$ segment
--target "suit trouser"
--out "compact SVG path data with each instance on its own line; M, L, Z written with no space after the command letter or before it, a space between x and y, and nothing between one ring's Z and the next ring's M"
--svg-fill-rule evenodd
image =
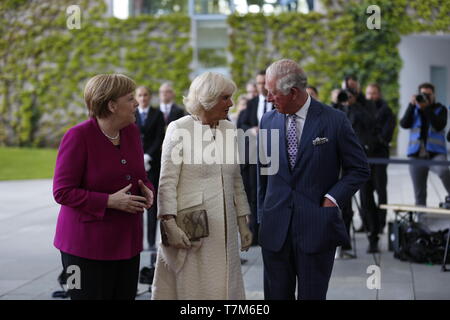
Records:
M369 232L369 239L373 241L378 241L378 235L384 226L386 217L386 211L379 209L379 204L387 204L387 165L372 164L370 165L371 175L369 179L361 188L360 191L361 208L362 214L366 223L366 227ZM378 204L375 202L374 193L376 190L378 197Z
M412 179L414 189L416 205L426 205L427 191L427 182L428 174L430 170L439 176L446 190L448 195L450 195L450 171L448 166L422 166L411 164L409 167L410 174ZM430 160L441 161L447 161L447 156L443 154L439 154L434 157Z
M350 198L342 207L342 216L347 233L349 237L349 239L351 239L350 232L351 225L353 218L352 200ZM351 249L351 245L349 246L342 246L343 251L344 250L349 250Z
M251 213L249 227L253 235L253 244L257 244L258 235L259 231L259 226L257 218L257 166L252 164L247 165L241 165L241 173L243 181L245 192L246 190L247 197L249 204Z
M262 251L264 266L264 295L266 300L295 300L295 289L297 283L297 299L308 300L325 300L328 288L329 280L331 275L334 262L334 257L336 249L316 254L307 254L302 252L291 231L289 231L285 243L279 252L268 251L263 248Z
M140 253L131 259L110 261L96 260L87 259L61 252L62 263L65 271L69 266L74 265L78 266L80 271L80 289L75 288L68 291L71 300L134 300L137 292L138 277L140 261ZM68 274L68 284L73 282L69 278L76 273Z
M153 205L150 209L146 210L147 212L147 240L150 252L151 250L150 257L150 266L154 266L156 262L156 247L157 225L157 197L159 182L159 176L160 172L158 168L155 170L150 170L148 173L148 177L150 181L153 185L155 189L154 200Z

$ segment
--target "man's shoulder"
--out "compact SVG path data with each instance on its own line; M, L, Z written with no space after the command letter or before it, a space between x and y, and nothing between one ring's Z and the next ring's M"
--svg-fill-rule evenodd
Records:
M346 117L346 116L344 112L338 109L332 107L328 105L316 100L312 100L310 108L317 108L320 113L321 116L328 117L334 119L341 119Z
M260 123L260 127L270 127L270 123L279 117L285 115L280 114L277 110L274 109L265 113L262 117Z
M184 113L184 109L180 106L174 103L172 106L173 109L179 112L180 112Z
M257 96L251 99L247 102L247 109L245 110L254 109L256 110L257 106L258 108L259 100L259 96Z

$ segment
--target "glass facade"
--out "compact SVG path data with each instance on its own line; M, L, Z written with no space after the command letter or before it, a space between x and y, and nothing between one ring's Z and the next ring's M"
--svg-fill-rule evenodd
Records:
M143 14L160 15L174 13L182 13L191 16L191 34L193 50L193 56L192 65L195 75L207 70L215 70L226 74L228 71L227 67L228 63L227 51L228 41L228 27L226 21L228 15L235 13L241 14L254 13L275 14L283 12L301 12L306 13L315 9L314 7L316 0L127 0L114 0L113 6L118 6L117 1L120 1L120 6L126 8L128 4L128 13L121 12L122 17L139 15Z

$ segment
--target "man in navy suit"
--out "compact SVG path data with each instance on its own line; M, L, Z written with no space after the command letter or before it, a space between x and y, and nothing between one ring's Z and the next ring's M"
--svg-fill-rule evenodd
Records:
M160 110L163 114L166 127L170 124L170 122L174 121L184 116L185 114L184 110L176 104L174 103L175 95L171 82L165 82L160 86L159 90L160 106Z
M251 211L250 222L250 229L253 235L253 241L252 245L258 245L258 236L259 226L257 220L257 167L255 163L251 161L256 153L257 149L256 139L259 123L264 113L268 111L272 110L272 104L267 101L267 92L265 88L265 70L261 70L256 77L256 86L258 93L254 98L248 101L246 109L240 113L237 122L237 127L244 130L246 133L256 138L254 140L246 141L245 150L245 161L241 166L241 173L244 185Z
M155 190L155 200L157 194L160 172L161 153L165 132L165 125L163 113L159 110L150 106L151 96L150 89L144 86L141 86L136 89L136 96L139 106L136 110L136 123L139 127L144 154L144 161L148 177L154 186ZM150 269L144 267L140 273L140 282L149 284L152 282L154 266L156 261L157 207L155 204L153 207L147 210L147 239L150 252Z
M259 132L258 191L258 216L260 223L259 242L262 248L264 267L264 289L265 299L295 299L295 288L298 284L297 299L325 299L334 261L336 247L350 242L343 222L340 209L369 177L369 168L366 157L345 114L315 100L306 93L307 78L303 70L293 60L283 59L272 64L266 71L266 88L268 92L268 101L272 102L276 110L265 113L261 120ZM274 161L278 161L278 169L275 173L269 170ZM279 157L271 159L271 164L267 160L279 151ZM267 139L264 139L263 131L267 132ZM276 141L273 137L279 137Z

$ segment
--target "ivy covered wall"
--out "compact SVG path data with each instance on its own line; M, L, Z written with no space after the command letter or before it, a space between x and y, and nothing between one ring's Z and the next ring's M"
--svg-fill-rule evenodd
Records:
M121 72L133 78L140 85L147 85L156 95L160 84L164 81L172 81L179 101L183 92L189 85L190 64L192 57L192 51L189 45L190 37L190 18L184 15L156 16L139 16L123 20L105 17L106 8L104 0L65 0L53 1L35 0L31 1L17 0L1 0L0 5L0 98L0 145L33 146L57 146L62 135L68 128L85 119L87 114L83 98L83 89L87 79L96 74ZM68 15L65 9L71 5L79 5L81 12L81 29L69 30L66 25Z
M382 0L375 1L357 0L322 0L328 10L326 14L314 12L308 14L292 13L284 13L277 15L249 14L244 16L232 15L228 20L231 30L229 49L232 55L231 73L239 88L244 88L246 82L254 77L257 71L266 68L272 61L282 58L289 58L299 62L308 75L308 82L318 88L320 99L329 103L331 89L340 87L343 77L347 74L356 74L363 86L375 81L381 85L385 97L394 111L398 112L399 86L398 79L402 64L397 47L402 35L418 32L450 32L450 2L443 0L398 0L394 1ZM365 11L369 5L378 5L381 9L381 30L369 30L366 23L369 16Z

